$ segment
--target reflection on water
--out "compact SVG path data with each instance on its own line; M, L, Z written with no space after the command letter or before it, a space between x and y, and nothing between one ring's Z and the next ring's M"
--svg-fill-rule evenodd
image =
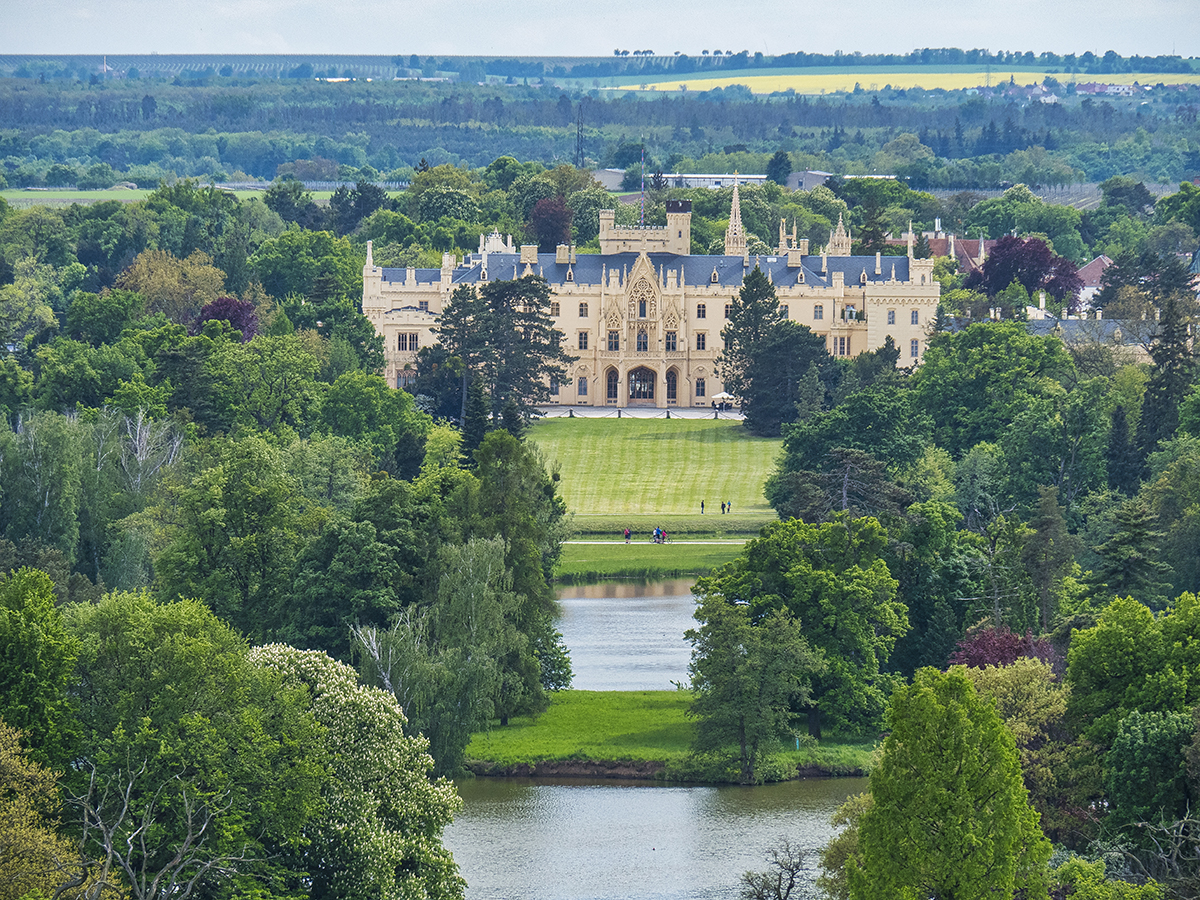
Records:
M815 852L833 835L828 819L847 796L866 790L866 779L817 779L750 788L695 786L661 787L639 782L603 782L484 778L459 784L466 807L446 833L446 841L468 882L467 900L628 900L634 898L673 900L704 900L735 895L741 872L765 868L764 853L786 838L794 845Z
M691 647L682 634L695 623L692 617L695 602L690 591L692 580L677 580L644 584L617 583L563 588L558 595L563 613L557 625L570 652L574 675L572 686L581 690L670 690L673 682L686 683Z

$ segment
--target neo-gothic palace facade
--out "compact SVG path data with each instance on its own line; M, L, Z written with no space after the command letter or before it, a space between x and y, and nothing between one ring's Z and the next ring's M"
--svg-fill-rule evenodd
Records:
M784 313L823 337L831 355L850 356L882 346L889 335L901 350L900 367L920 362L941 291L932 275L933 261L913 258L911 233L907 257L850 256L850 237L840 220L821 254L809 254L807 240L798 240L780 224L779 244L773 255L748 254L736 183L723 255L690 256L690 201L668 201L666 227L616 227L614 211L600 211L600 254L577 254L564 244L554 254L538 253L536 245L516 248L496 234L481 240L480 251L461 260L445 253L441 269L374 267L370 242L364 271L363 312L383 338L388 383L403 388L415 375L417 349L434 344L432 328L457 286L535 274L546 278L551 290L550 315L575 359L562 382L551 384L551 403L600 406L710 406L714 395L724 390L715 366L723 344L721 333L746 273L758 266L772 282Z

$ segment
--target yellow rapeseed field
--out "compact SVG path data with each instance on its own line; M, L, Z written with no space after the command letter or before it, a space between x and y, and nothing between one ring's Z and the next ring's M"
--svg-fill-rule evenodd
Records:
M914 88L956 90L1005 83L1011 78L1021 85L1041 83L1048 73L997 70L990 72L891 72L870 70L841 74L736 75L728 77L708 77L623 85L618 90L705 91L734 84L747 85L753 93L764 94L791 89L802 94L816 94L852 91L857 83L865 90L879 90L890 84L892 88ZM1200 83L1200 74L1132 73L1073 77L1079 83L1096 82L1114 84ZM1059 73L1050 76L1062 81L1070 77Z

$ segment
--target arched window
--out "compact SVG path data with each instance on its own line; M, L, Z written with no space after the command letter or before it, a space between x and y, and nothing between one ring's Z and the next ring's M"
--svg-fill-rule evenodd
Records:
M648 349L648 337L647 333L644 329L637 332L636 345L637 352L646 352Z
M677 400L677 390L678 378L677 373L673 370L669 370L666 375L666 396L669 401Z
M618 392L619 378L616 369L609 369L606 375L606 396L608 401L612 402L616 402L618 398Z

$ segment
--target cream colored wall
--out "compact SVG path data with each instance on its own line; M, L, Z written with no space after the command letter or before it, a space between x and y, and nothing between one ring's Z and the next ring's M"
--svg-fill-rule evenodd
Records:
M655 406L710 406L712 396L724 389L715 369L723 344L720 334L726 323L725 306L738 291L731 286L680 284L681 268L664 265L657 269L646 256L629 271L609 270L606 284L565 283L551 286L553 301L560 306L553 320L569 353L577 356L553 403L627 406L628 372L641 365L656 372ZM838 349L831 339L846 336L848 356L881 346L889 333L900 349L900 367L919 362L925 351L928 329L936 313L940 287L932 279L932 261L911 260L912 281L844 285L838 277L831 288L801 284L774 284L780 303L788 307L789 317L823 337L831 353ZM420 348L434 345L433 325L451 296L453 265L448 265L437 283L417 285L412 271L400 282L383 283L379 267L364 268L363 312L383 337L387 381L395 387L406 365L415 369L416 352L398 350L399 334L417 334ZM644 275L652 282L656 304L655 315L642 321L630 315L629 290L636 279ZM666 399L665 373L672 367L679 372L678 399L670 405ZM618 403L607 403L605 374L610 367L618 371ZM677 351L665 350L668 314L676 314ZM639 353L634 343L639 321L645 323L651 342L647 350ZM619 351L606 350L610 315L621 338ZM841 319L847 304L866 314L866 321ZM577 394L578 377L588 378L587 397ZM578 333L588 333L588 350L578 350ZM696 379L705 379L705 396L696 395ZM699 333L706 334L705 350L695 349ZM578 316L578 303L587 302L587 316ZM910 341L918 341L918 357L911 357ZM816 305L823 307L823 319L812 317ZM895 324L887 324L887 310L895 310ZM707 316L698 318L697 305L704 304ZM911 320L913 310L919 315L916 326ZM421 301L427 302L428 311L419 310Z

